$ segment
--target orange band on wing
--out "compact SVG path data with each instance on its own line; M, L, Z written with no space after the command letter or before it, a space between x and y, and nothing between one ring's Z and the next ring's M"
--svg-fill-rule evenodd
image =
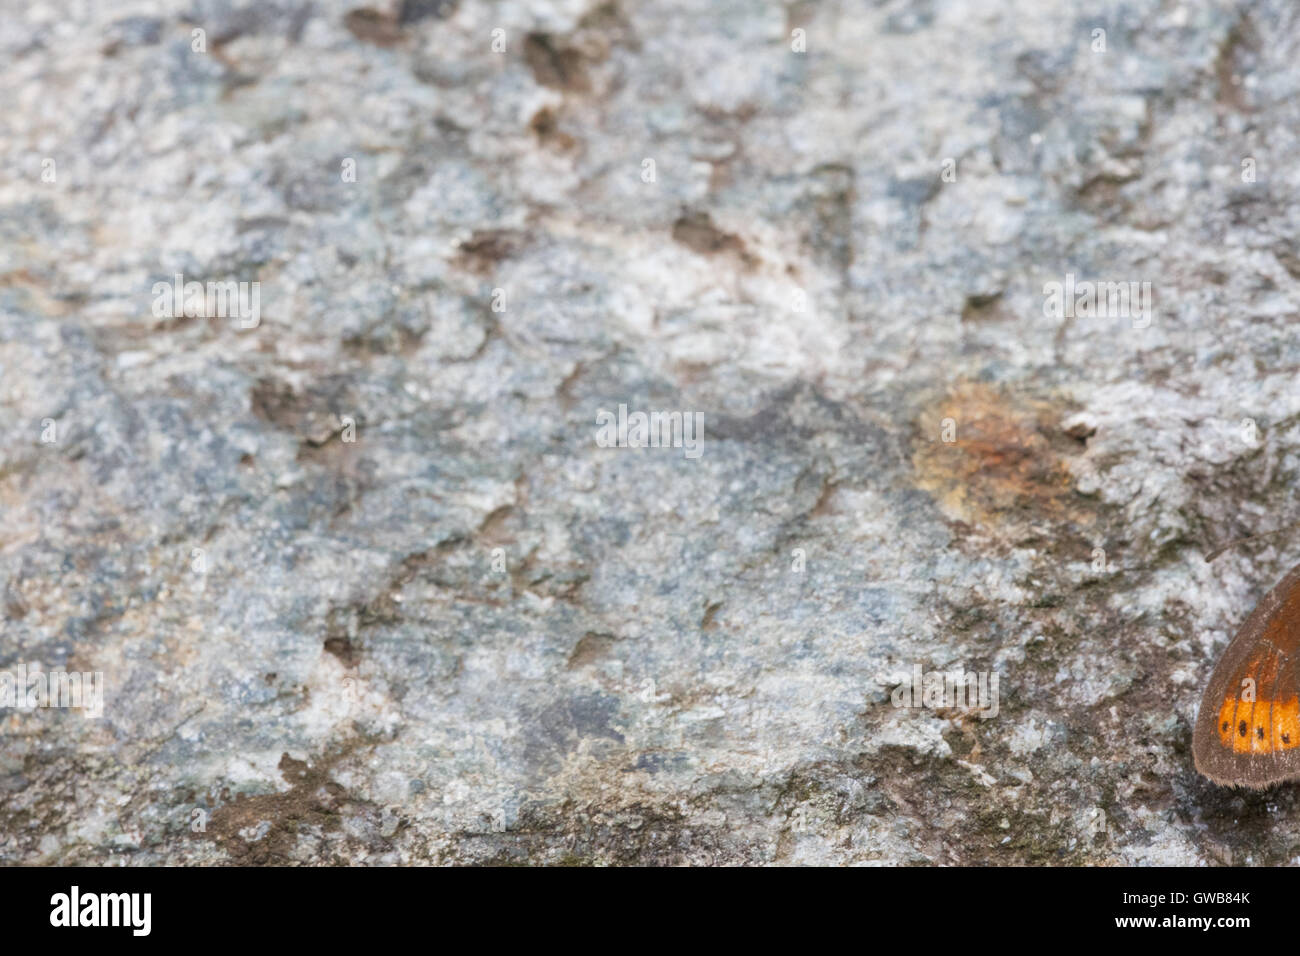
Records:
M1300 697L1293 696L1287 701L1242 701L1233 696L1225 698L1219 712L1217 729L1221 745L1237 753L1268 753L1300 747Z

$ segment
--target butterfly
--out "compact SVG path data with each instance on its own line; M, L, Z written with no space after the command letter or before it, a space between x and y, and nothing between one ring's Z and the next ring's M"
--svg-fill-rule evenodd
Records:
M1217 662L1203 694L1193 733L1193 752L1196 769L1217 784L1258 788L1300 777L1300 566L1296 567L1260 600Z

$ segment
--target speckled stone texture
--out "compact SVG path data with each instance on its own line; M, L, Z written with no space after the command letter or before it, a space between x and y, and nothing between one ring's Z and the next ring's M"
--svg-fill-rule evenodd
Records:
M1251 543L1206 563L1216 545L1300 519L1300 337L1300 14L1292 1L755 0L299 2L2 0L0 41L0 667L103 673L103 717L67 708L0 709L0 861L25 863L1046 864L1289 862L1300 858L1300 802L1295 785L1245 793L1214 787L1192 768L1191 723L1212 663L1253 604L1300 556L1294 533ZM892 691L917 668L996 674L999 711L893 706ZM596 418L621 406L702 422L699 447L606 447ZM257 282L260 313L159 311L155 284ZM1054 314L1047 289L1066 282L1137 283L1146 312Z

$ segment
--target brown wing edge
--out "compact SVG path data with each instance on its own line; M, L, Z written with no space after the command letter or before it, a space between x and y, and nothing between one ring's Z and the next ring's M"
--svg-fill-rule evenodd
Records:
M1228 682L1248 657L1268 621L1281 607L1284 597L1300 584L1299 564L1263 597L1229 644L1216 664L1203 693L1194 726L1193 739L1193 756L1196 770L1217 785L1261 789L1283 781L1300 778L1300 748L1283 755L1251 755L1225 750L1218 741L1217 724L1219 708L1226 695ZM1294 667L1294 661L1282 660L1281 667Z

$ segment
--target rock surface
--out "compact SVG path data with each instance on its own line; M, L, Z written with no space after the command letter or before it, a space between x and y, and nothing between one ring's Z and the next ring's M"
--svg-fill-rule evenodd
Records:
M1247 793L1214 787L1192 768L1191 725L1214 659L1260 595L1300 558L1292 535L1257 541L1205 562L1215 545L1300 519L1300 340L1293 332L1300 292L1300 14L1289 0L735 2L618 0L92 3L51 0L0 9L0 667L103 673L103 717L62 708L0 710L0 860L30 863L1286 863L1300 858L1300 802L1294 785ZM919 667L997 675L996 717L957 707L894 707L890 693ZM620 407L701 416L699 447L604 447L597 417ZM187 282L258 282L259 314L208 301L196 316L157 305L177 273ZM1050 283L1138 283L1127 313L1054 314Z

